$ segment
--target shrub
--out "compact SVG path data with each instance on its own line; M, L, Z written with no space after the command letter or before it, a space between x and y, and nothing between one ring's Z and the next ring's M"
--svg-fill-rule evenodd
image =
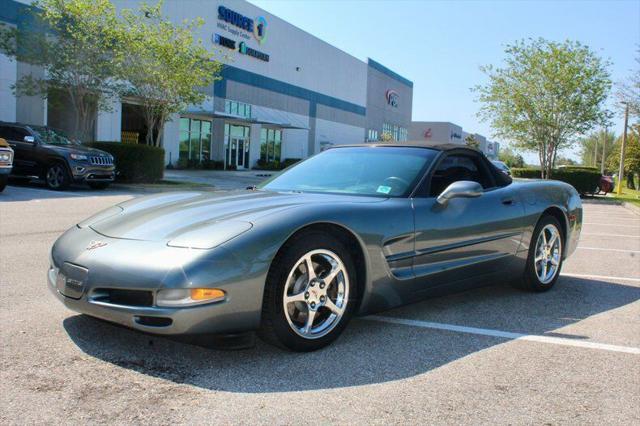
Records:
M601 175L598 169L591 167L570 166L572 167L565 167L553 170L551 178L557 180L565 182L571 185L581 194L586 194L593 193L599 183ZM533 168L513 168L512 173L513 177L522 178L540 178L540 170Z
M261 170L281 170L286 168L300 161L300 159L294 158L289 158L282 161L276 161L278 160L267 162L262 159L258 160L254 169Z
M118 142L92 142L85 145L105 151L114 156L117 173L116 180L120 182L133 183L150 183L159 181L163 178L164 166L164 149L140 144L125 144Z

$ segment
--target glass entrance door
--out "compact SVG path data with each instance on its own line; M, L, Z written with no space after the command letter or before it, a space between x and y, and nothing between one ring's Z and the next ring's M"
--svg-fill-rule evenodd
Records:
M249 147L250 143L249 143L248 139L242 138L231 138L230 143L230 148L228 151L229 154L228 163L229 166L234 166L238 169L245 169L248 167Z

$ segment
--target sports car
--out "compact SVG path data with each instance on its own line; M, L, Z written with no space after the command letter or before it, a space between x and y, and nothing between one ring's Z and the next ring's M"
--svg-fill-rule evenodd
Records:
M264 340L294 351L318 350L335 340L353 317L391 308L436 294L509 280L531 291L548 291L557 281L564 259L576 249L582 222L582 209L579 195L572 186L556 181L514 181L491 164L481 152L456 145L418 145L393 143L333 147L291 167L255 187L227 193L171 192L133 199L107 209L67 230L52 246L48 285L55 296L72 310L146 332L164 335L223 335L256 330Z

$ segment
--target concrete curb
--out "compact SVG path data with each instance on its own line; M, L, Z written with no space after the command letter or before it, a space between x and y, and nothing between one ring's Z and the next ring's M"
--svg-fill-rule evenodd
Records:
M624 207L632 212L637 215L640 215L640 207L632 203L628 202L623 202L622 205Z

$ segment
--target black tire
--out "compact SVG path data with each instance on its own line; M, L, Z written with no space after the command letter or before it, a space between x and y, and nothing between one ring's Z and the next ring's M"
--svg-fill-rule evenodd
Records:
M56 190L64 190L68 188L71 183L71 179L68 170L64 164L60 162L55 162L57 163L53 163L47 167L44 178L46 184L49 189Z
M0 175L0 192L2 192L5 188L7 184L8 180L8 175Z
M109 182L88 182L89 187L95 190L103 190L107 188L110 184Z
M293 237L285 244L272 264L266 281L263 304L261 328L258 332L259 337L268 343L293 351L306 352L320 349L332 343L342 332L355 312L358 297L356 271L351 255L345 246L338 239L327 233L318 231L303 231ZM314 250L328 250L337 255L342 262L348 278L348 295L345 310L338 322L326 335L316 338L306 338L301 336L294 331L288 321L284 310L283 297L289 274L299 261L301 257Z
M557 219L550 215L543 215L539 221L533 233L529 249L525 270L521 282L517 283L517 286L526 290L538 292L542 292L550 290L558 280L562 266L565 247L565 236L561 226ZM550 226L555 227L559 234L559 258L557 268L553 277L550 281L544 282L539 277L535 259L536 255L537 242L543 229L547 228Z

